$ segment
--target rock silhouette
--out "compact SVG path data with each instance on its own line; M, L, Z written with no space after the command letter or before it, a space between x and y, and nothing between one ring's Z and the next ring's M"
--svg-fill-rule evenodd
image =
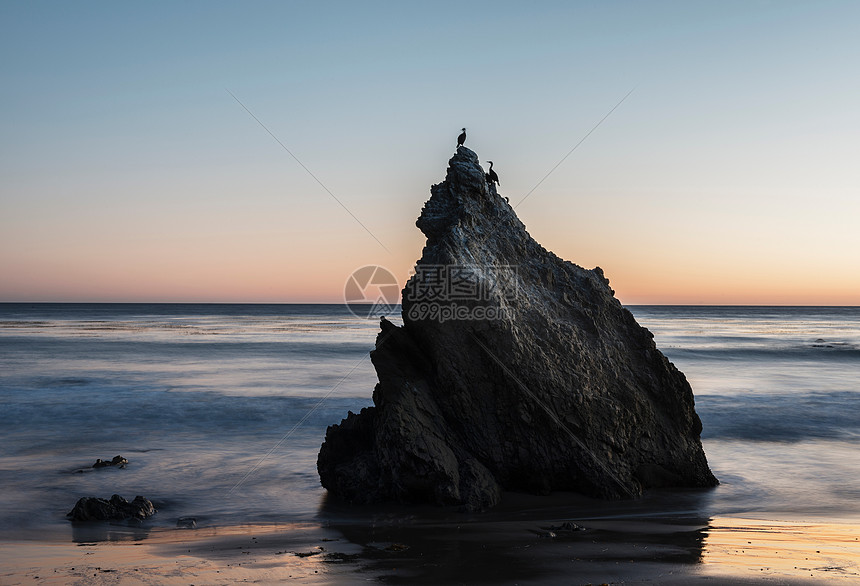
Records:
M371 406L328 428L317 462L321 483L334 496L353 504L384 501L427 502L479 510L496 505L503 490L544 494L553 491L572 491L600 498L629 498L655 487L709 487L718 483L709 468L700 442L701 422L694 409L693 391L685 378L656 347L652 337L618 301L599 267L590 271L558 257L533 240L508 203L487 180L475 153L462 145L450 162L445 181L433 187L416 225L428 238L423 254L402 293L403 327L384 320L371 359L379 378Z
M151 501L141 496L137 496L130 502L115 493L109 500L96 497L83 497L79 499L71 511L66 515L70 520L78 522L109 520L124 520L128 519L143 520L155 514L156 510Z
M128 464L128 460L120 455L116 455L112 460L106 461L98 458L91 468L102 468L106 467L115 466L120 468L124 468Z

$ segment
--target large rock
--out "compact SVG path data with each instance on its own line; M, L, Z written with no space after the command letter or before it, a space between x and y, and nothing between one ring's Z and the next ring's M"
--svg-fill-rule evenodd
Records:
M635 497L650 487L706 487L718 484L707 464L700 440L701 427L688 381L656 347L652 337L617 300L600 268L588 270L559 258L531 238L509 204L488 183L475 153L461 146L449 163L446 180L435 186L416 224L428 238L414 275L403 290L403 327L384 320L371 358L379 377L371 406L329 427L317 461L321 483L334 495L349 502L365 503L389 500L463 505L472 511L497 504L502 489L543 494L563 490L606 498Z

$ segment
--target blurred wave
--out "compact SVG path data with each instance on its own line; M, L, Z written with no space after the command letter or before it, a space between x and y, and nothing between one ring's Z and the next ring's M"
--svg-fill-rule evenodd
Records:
M378 331L378 322L357 318L341 305L97 304L0 304L0 444L0 534L30 528L62 530L68 526L63 516L79 496L144 495L155 500L161 511L154 522L169 525L179 516L190 515L210 524L309 519L317 514L324 495L315 471L316 456L327 426L370 404L376 377L368 356ZM641 324L653 332L658 346L690 380L703 424L703 443L712 467L722 483L701 506L718 513L776 509L798 513L860 514L860 458L860 417L860 308L702 307L641 306L629 308ZM130 460L127 470L91 470L91 462L121 454ZM241 490L230 492L242 480Z

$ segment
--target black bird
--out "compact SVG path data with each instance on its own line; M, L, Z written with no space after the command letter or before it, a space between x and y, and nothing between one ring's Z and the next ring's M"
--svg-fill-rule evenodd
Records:
M464 143L466 139L466 128L462 128L462 133L458 136L457 143L458 147L464 145Z
M488 182L492 183L494 182L500 186L499 178L496 172L492 169L493 163L492 161L487 161L490 166L488 172L486 173L486 177Z

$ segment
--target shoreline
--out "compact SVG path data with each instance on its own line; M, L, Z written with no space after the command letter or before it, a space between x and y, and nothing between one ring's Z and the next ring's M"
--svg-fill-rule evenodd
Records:
M0 540L0 584L62 584L78 582L112 584L225 584L245 581L272 584L294 579L306 583L347 583L373 581L423 583L494 583L531 584L562 580L566 583L685 584L693 582L740 584L776 583L780 584L855 583L860 579L860 523L824 521L801 522L743 517L680 515L593 518L581 521L585 531L556 532L554 537L545 536L545 528L553 523L528 515L504 514L456 520L429 519L373 509L380 515L311 522L150 530L143 537L132 528L113 527L114 540L93 542Z

